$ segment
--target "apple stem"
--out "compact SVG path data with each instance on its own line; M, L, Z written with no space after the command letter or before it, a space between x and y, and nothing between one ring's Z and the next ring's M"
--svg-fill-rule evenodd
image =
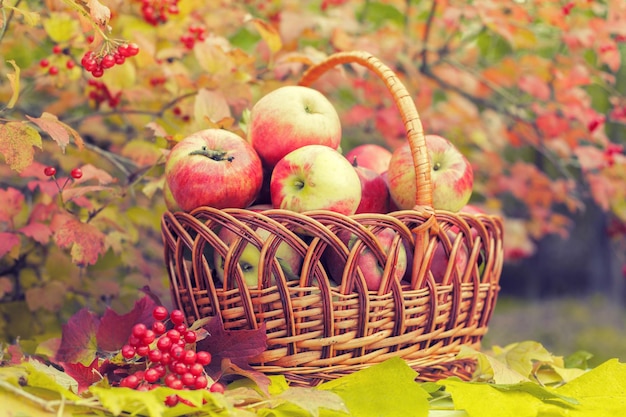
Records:
M435 164L434 162L432 169L435 171L439 170L441 166L442 165L438 162L436 162Z
M205 145L200 150L196 150L189 153L190 156L195 155L201 155L209 158L216 161L221 161L225 160L229 162L233 161L235 157L231 156L226 157L227 152L225 151L212 150L207 148Z
M358 167L357 158L357 156L354 156L352 162L352 166L354 167Z

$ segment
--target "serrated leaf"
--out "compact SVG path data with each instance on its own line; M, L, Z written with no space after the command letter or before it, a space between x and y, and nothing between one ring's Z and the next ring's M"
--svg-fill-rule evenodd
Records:
M42 388L57 392L67 399L72 400L76 400L80 398L75 394L78 390L78 382L66 373L61 371L54 367L43 363L35 359L31 359L22 365L30 372L27 379L28 386Z
M90 365L86 366L80 363L64 363L63 367L68 376L72 377L76 384L76 391L79 395L90 388L94 384L102 379L102 376L99 371L98 357L97 359L96 357Z
M3 204L0 204L0 222L4 222L9 224L13 223L15 217L20 213L24 206L25 198L23 193L19 190L9 186L7 189L0 189L0 200Z
M30 126L20 122L10 122L0 126L0 154L4 155L6 163L15 171L20 172L32 164L34 155L34 147L42 148L42 140L38 131Z
M119 350L127 341L132 331L132 327L138 323L142 323L151 326L154 321L152 312L157 305L153 299L147 296L145 296L135 302L132 310L125 314L120 315L111 308L107 308L100 321L96 334L97 347L100 351L111 352Z
M64 248L71 247L70 251L72 258L72 262L79 265L91 265L95 264L101 254L105 253L105 235L96 227L89 223L84 223L72 217L68 216L58 222L56 226L54 237L56 243L59 247Z
M354 373L320 385L318 389L329 390L339 395L344 401L351 415L362 417L401 416L424 417L428 416L429 405L428 400L429 394L415 382L416 372L408 366L406 362L400 358L394 358Z
M61 148L64 153L66 147L69 143L70 133L66 128L65 124L59 121L55 115L45 112L38 118L37 118L26 115L29 120L36 124L54 140Z
M12 92L11 98L9 100L6 105L7 108L12 109L17 101L19 96L20 88L20 69L17 65L14 60L10 60L6 61L15 69L15 73L9 73L6 75L9 81L9 84L11 88Z
M522 381L527 381L528 377L521 374L515 370L511 369L508 365L495 357L463 345L457 357L460 358L474 358L477 362L477 368L475 372L476 378L485 381L492 381L496 383L509 384L518 383Z
M44 244L48 243L49 240L53 233L51 229L48 225L41 223L36 222L32 222L20 228L18 231L28 237L31 238L39 243Z
M230 108L223 93L219 91L214 91L206 89L201 89L196 96L194 104L194 116L195 120L200 121L206 120L215 123L223 119L231 117L231 113Z
M76 363L81 363L86 366L92 363L97 351L97 346L96 335L100 320L96 315L84 307L71 317L66 324L62 325L62 334L61 343L54 359L59 362Z
M282 41L279 33L277 29L269 23L261 19L257 18L249 19L253 24L263 40L266 42L270 50L275 53L281 50L282 46Z

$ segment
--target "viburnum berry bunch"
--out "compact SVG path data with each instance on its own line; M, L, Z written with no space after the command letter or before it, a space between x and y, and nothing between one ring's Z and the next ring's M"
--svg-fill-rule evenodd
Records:
M196 351L195 346L198 336L197 332L187 327L184 322L184 312L175 309L170 312L163 306L154 307L152 314L155 320L149 329L144 323L135 324L126 344L122 347L120 354L125 360L134 364L140 363L146 366L131 373L120 380L118 386L144 391L150 390L160 386L164 386L178 390L189 390L208 389L212 392L224 392L224 386L207 375L205 369L211 362L211 353L204 351ZM172 406L184 400L174 394L168 397L165 402L167 406Z
M121 98L121 91L117 92L117 93L113 95L105 83L100 81L92 79L88 81L88 85L90 88L88 95L91 101L93 99L94 107L99 108L103 103L107 103L111 108L115 108L120 104Z
M141 0L142 5L140 10L145 21L150 24L155 26L168 21L168 15L176 15L179 13L178 0Z
M195 46L196 41L203 42L206 38L205 28L197 25L192 25L188 27L187 33L183 34L180 38L181 43L186 47L184 48L191 50Z
M137 44L133 43L126 43L116 44L112 42L107 42L103 48L98 52L88 51L84 54L81 60L81 65L96 78L101 77L106 69L112 68L116 65L121 65L125 63L126 58L133 57L139 53L139 48Z

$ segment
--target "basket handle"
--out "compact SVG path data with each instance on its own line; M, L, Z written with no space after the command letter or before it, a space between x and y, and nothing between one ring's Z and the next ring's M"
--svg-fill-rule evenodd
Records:
M322 61L308 68L303 75L299 83L303 86L309 86L328 70L338 65L353 63L360 64L378 76L384 83L390 92L404 122L408 141L411 151L416 173L416 206L426 206L432 209L432 185L430 173L431 169L422 124L414 102L407 89L392 70L377 58L366 51L349 51L332 54Z

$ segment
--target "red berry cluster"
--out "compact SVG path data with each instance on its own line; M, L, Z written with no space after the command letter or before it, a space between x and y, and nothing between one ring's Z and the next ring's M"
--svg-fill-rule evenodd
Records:
M623 145L616 144L614 143L610 143L604 151L604 156L608 165L609 166L613 166L615 163L615 155L621 155L624 151Z
M187 33L186 33L180 37L180 41L184 45L186 49L193 49L196 41L200 41L201 42L205 40L206 36L205 30L202 26L191 25L188 29Z
M108 88L105 83L97 80L88 80L88 84L91 89L88 95L91 100L93 100L96 108L99 108L101 104L106 102L111 108L115 108L120 104L122 91L120 91L113 95Z
M150 329L144 324L136 324L133 328L127 344L122 347L121 354L126 360L133 361L144 360L146 364L146 369L138 370L120 380L119 386L143 391L152 389L163 385L176 390L186 390L209 389L213 392L223 392L224 388L222 384L214 382L206 373L204 367L211 363L211 353L204 351L195 351L195 345L197 338L197 334L194 330L190 330L184 323L184 313L179 310L168 311L164 306L158 306L153 311L154 322ZM166 399L166 404L172 406L184 400L174 394ZM167 330L165 322L168 318L174 328Z
M45 58L42 58L39 62L40 67L47 70L48 74L53 75L59 74L60 70L59 64L63 65L61 64L63 59L58 56L69 54L69 49L57 44L52 48L53 55ZM69 71L75 67L75 62L70 56L65 62L65 66Z
M133 43L128 44L120 44L115 49L102 53L96 53L92 51L87 51L81 59L81 65L95 77L99 78L103 75L105 70L113 67L116 65L121 65L125 62L126 58L137 55L139 51L139 47Z
M164 23L168 21L168 15L175 15L179 13L178 0L141 0L142 5L140 10L145 21L150 24L155 26L161 23Z

